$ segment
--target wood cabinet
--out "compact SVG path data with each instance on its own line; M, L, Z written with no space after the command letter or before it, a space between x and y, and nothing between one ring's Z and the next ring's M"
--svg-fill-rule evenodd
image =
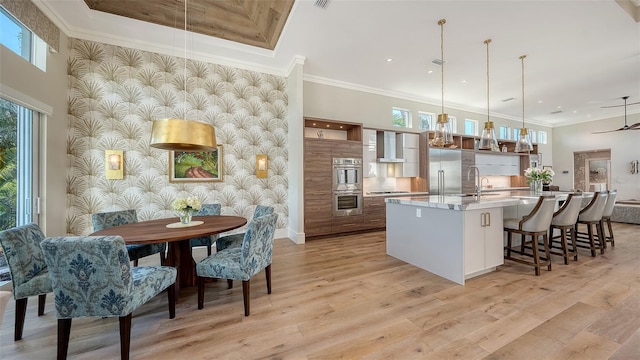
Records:
M363 201L363 224L362 226L363 230L382 229L386 227L386 205L384 197L365 197Z
M311 134L304 137L304 213L305 235L309 237L327 235L340 232L360 230L362 223L362 215L334 218L332 214L333 194L332 182L333 172L333 165L332 161L334 157L362 158L362 129L359 124L335 122L328 120L305 118L305 134ZM315 136L321 128L323 136Z
M466 277L478 275L484 272L493 270L496 266L503 264L503 227L502 208L488 208L490 209L472 210L464 211L464 271Z

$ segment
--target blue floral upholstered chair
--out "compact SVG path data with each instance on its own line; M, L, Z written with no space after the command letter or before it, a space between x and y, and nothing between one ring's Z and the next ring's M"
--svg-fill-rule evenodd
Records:
M11 276L13 287L13 294L16 304L14 341L20 340L22 336L26 312L28 297L38 295L38 316L44 314L46 294L53 291L46 264L40 246L45 237L38 225L31 223L2 231L0 231L0 244L3 248Z
M244 233L237 233L235 234L227 235L218 238L216 242L216 251L220 251L232 247L240 247L242 243L244 237ZM273 207L261 205L257 205L254 211L253 219L266 215L272 214L274 211Z
M135 223L137 222L137 217L136 210L121 210L119 211L98 213L92 214L92 221L94 232L104 229L126 224ZM138 266L138 259L158 253L160 256L160 265L164 264L165 257L166 243L158 243L156 244L146 244L126 245L128 252L129 258L134 262L134 266Z
M204 294L205 278L220 278L229 280L229 288L232 288L232 280L242 280L243 288L244 312L247 317L250 313L250 279L265 268L267 288L267 293L271 294L271 263L275 229L278 215L271 214L253 219L247 227L241 247L228 248L209 256L196 264L198 291L198 309L202 309L204 304Z
M121 359L129 359L132 312L167 288L168 296L169 316L172 320L175 316L175 285L177 269L167 266L151 266L131 267L123 238L119 236L83 236L73 237L49 237L40 244L48 267L55 299L55 304L58 321L58 334L57 359L66 359L72 318L87 317L118 317L120 324L120 337Z
M190 247L199 246L207 246L207 256L211 255L211 248L213 243L218 239L218 234L214 235L206 236L195 238L190 239ZM221 204L202 204L201 209L193 214L195 216L200 216L221 215Z

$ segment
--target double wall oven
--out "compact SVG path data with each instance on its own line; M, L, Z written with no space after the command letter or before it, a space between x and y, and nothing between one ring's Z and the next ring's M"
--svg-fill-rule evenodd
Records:
M333 158L333 216L346 216L362 214L362 198L363 194L362 185L362 158Z

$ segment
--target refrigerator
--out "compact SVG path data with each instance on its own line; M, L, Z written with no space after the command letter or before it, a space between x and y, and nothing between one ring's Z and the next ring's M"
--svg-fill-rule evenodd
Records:
M448 149L430 148L428 153L429 165L429 195L443 195L462 194L462 154L461 150L455 149Z

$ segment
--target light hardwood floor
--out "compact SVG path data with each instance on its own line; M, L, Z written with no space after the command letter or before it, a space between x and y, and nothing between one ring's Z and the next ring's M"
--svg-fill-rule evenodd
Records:
M640 225L614 224L616 247L592 259L587 250L580 251L579 261L564 265L559 257L553 257L553 270L536 277L531 267L510 263L500 266L497 271L471 280L463 287L385 255L385 232L339 237L310 241L303 245L296 245L285 239L276 240L273 263L273 293L267 296L264 272L255 277L251 285L251 316L243 317L241 283L227 291L225 280L207 284L204 310L197 310L196 288L183 289L176 308L176 319L169 320L165 295L156 298L133 314L131 359L532 359L640 359ZM56 316L50 294L44 316L36 317L37 298L30 298L23 340L13 342L14 302L9 302L0 331L0 359L54 359L56 346ZM69 350L69 359L111 359L119 356L118 320L86 318L73 320ZM207 251L198 248L195 257L202 258Z

